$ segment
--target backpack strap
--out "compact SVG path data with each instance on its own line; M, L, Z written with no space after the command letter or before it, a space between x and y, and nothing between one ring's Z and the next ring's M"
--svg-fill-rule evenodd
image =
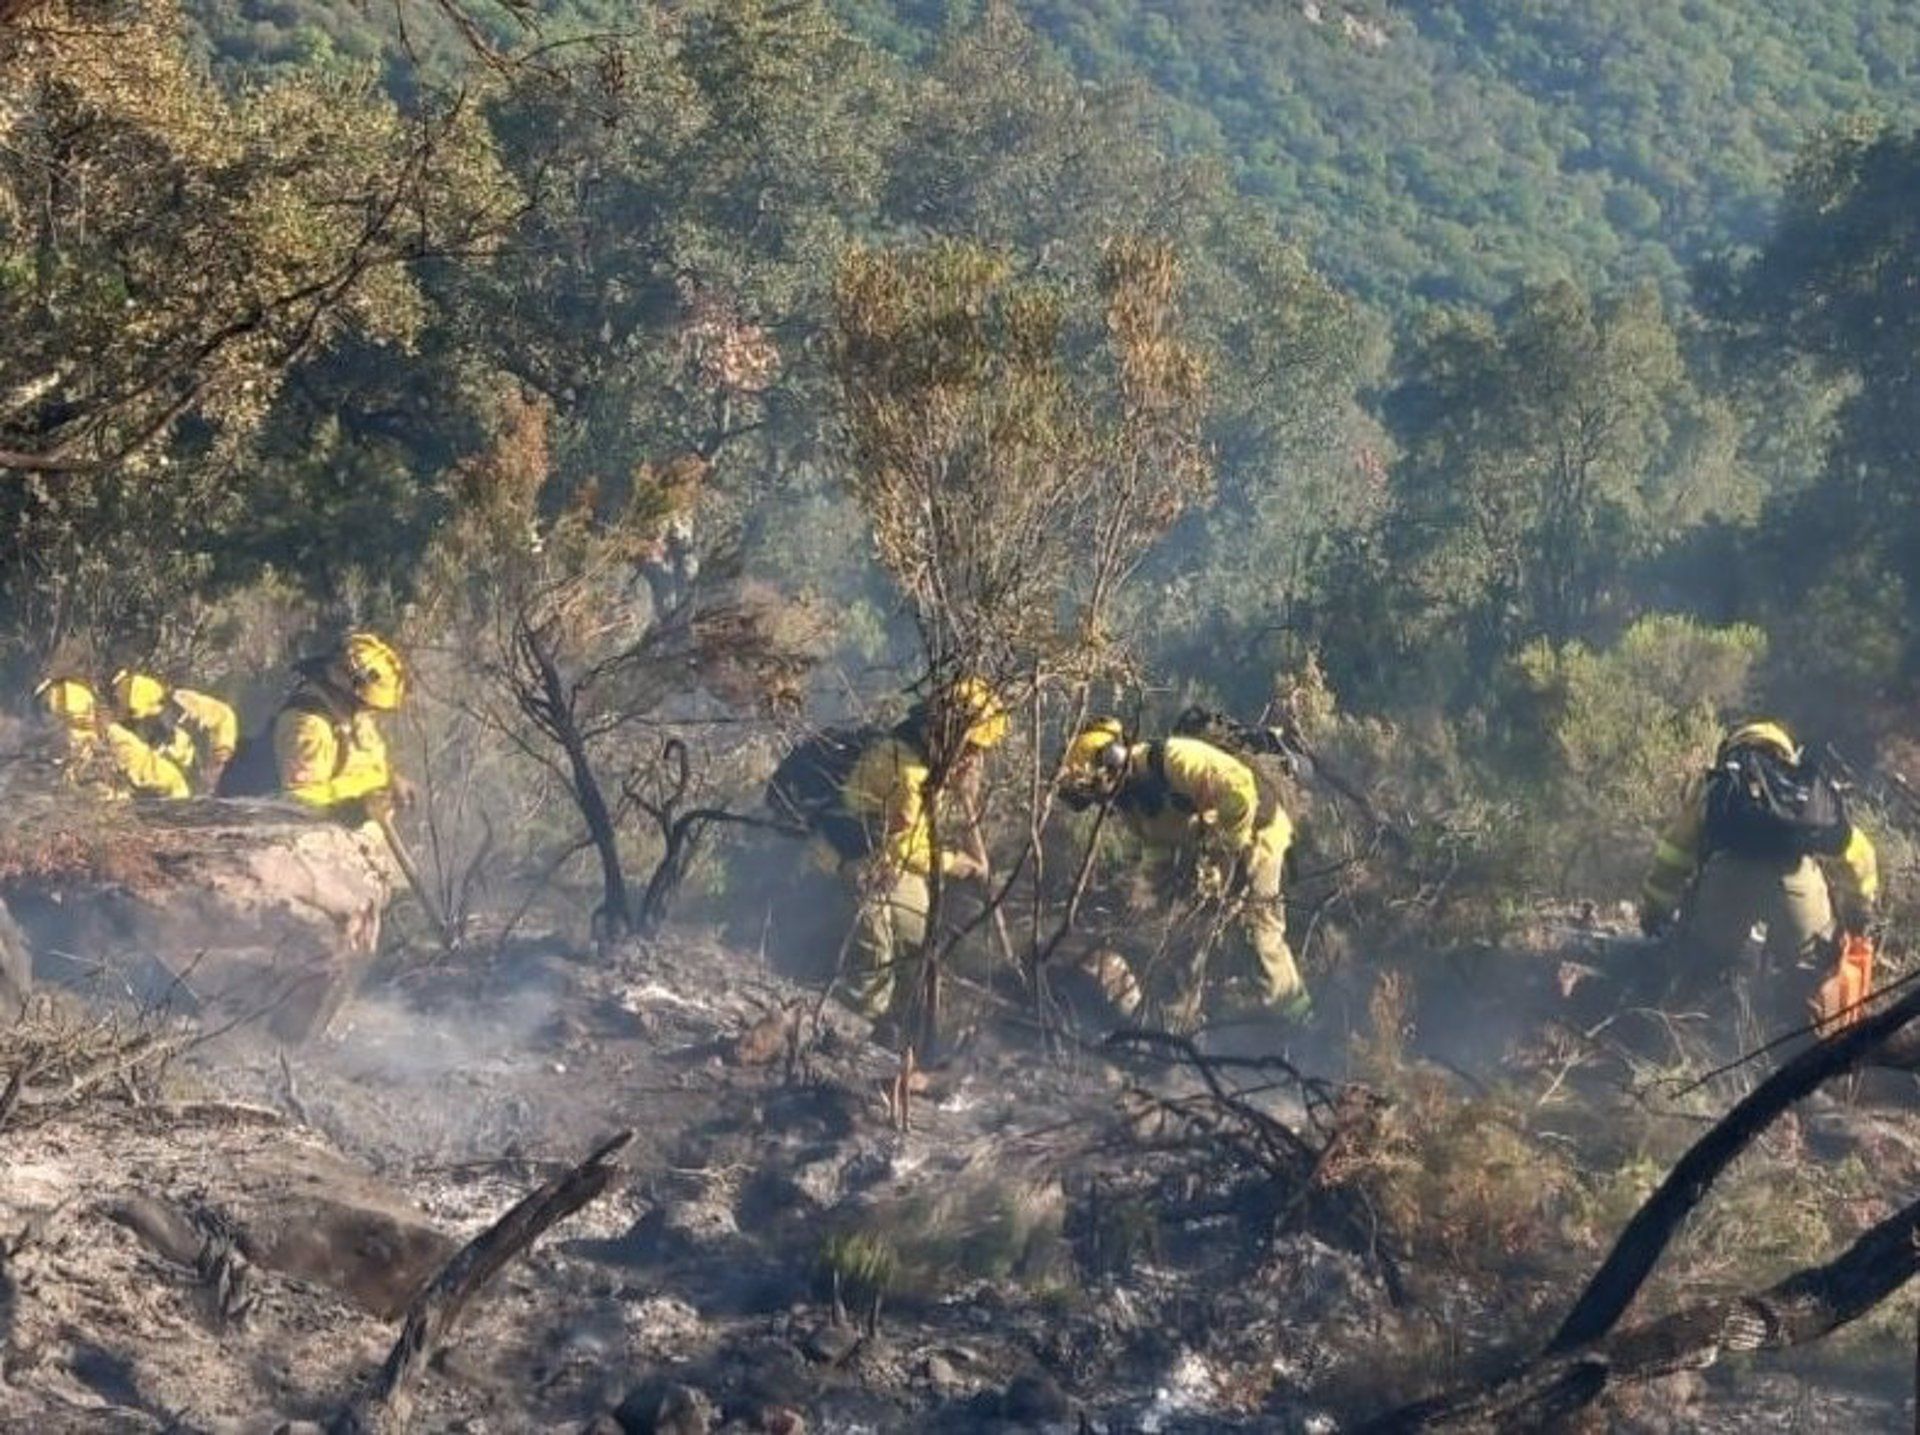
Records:
M309 681L297 685L282 705L280 713L294 712L320 718L328 723L335 735L336 749L333 778L338 778L346 768L351 752L354 734L352 711L344 709L326 690Z

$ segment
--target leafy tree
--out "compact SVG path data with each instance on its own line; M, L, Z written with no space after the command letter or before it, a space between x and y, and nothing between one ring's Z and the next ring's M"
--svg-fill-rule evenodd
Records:
M258 425L289 367L352 332L402 346L417 337L424 309L410 269L428 255L467 254L495 243L520 206L471 103L406 118L363 82L293 81L226 101L193 71L180 40L178 10L162 2L136 9L129 27L83 8L46 5L0 36L0 83L27 102L8 114L9 143L0 164L0 319L16 337L0 365L0 471L88 473L155 461L188 422L197 448L228 458Z
M421 262L487 253L520 212L520 193L501 168L475 105L465 100L404 116L363 78L294 78L231 98L219 94L186 57L177 8L159 0L123 14L83 3L39 5L0 33L0 82L11 96L0 168L0 317L13 337L0 361L0 581L38 655L84 632L152 633L231 566L234 535L252 520L252 448L293 371L349 344L399 354L420 343L431 313L418 279Z
M990 6L981 20L951 32L912 90L886 206L897 222L993 245L1075 295L1092 291L1105 247L1118 236L1141 234L1170 245L1182 256L1184 328L1210 372L1206 435L1215 455L1217 502L1190 513L1133 596L1146 654L1189 673L1206 667L1218 681L1222 647L1252 650L1295 603L1318 595L1321 549L1329 534L1361 520L1370 498L1351 476L1381 446L1354 399L1357 389L1380 369L1384 349L1376 319L1325 279L1261 208L1237 193L1218 164L1180 157L1167 140L1167 108L1138 83L1088 84L1076 79L1008 6ZM1272 665L1248 650L1244 684L1262 697Z
M1437 638L1457 624L1464 635L1465 676L1485 679L1501 656L1536 635L1557 644L1587 632L1617 595L1629 563L1709 514L1751 507L1751 486L1736 460L1729 416L1693 385L1657 295L1645 287L1599 303L1568 283L1524 290L1497 318L1473 314L1441 320L1403 357L1387 413L1403 455L1394 468L1382 558L1404 601L1396 616L1415 643Z
M1749 697L1768 643L1762 630L1745 623L1713 629L1681 616L1655 614L1634 622L1611 647L1596 650L1578 641L1556 645L1540 639L1521 650L1513 665L1519 687L1511 706L1517 762L1508 769L1526 785L1524 850L1532 872L1562 892L1630 891L1645 860L1646 835L1666 819L1689 774L1707 765L1729 719Z
M1912 479L1920 453L1913 418L1920 392L1911 357L1920 339L1920 190L1920 136L1862 121L1837 128L1809 146L1794 169L1774 232L1764 248L1713 296L1749 363L1780 378L1815 384L1830 397L1831 431L1823 462L1812 478L1785 492L1770 513L1765 544L1756 549L1776 610L1795 633L1788 652L1796 666L1877 687L1913 664L1917 614L1902 578L1920 557L1920 503Z
M1032 693L1037 724L1043 690L1066 684L1083 716L1091 680L1114 674L1125 656L1121 635L1112 628L1117 596L1151 544L1203 493L1211 474L1199 433L1205 367L1179 330L1177 265L1165 246L1121 239L1110 246L1100 275L1102 358L1088 365L1073 364L1075 314L1055 288L1018 276L1004 257L976 245L947 241L913 251L860 250L848 256L838 288L833 365L840 387L852 492L871 525L878 556L907 603L919 637L921 685L938 698L963 677L985 679L1005 700ZM941 866L936 860L920 987L923 1044L938 1031L942 960L952 939L941 929ZM927 802L937 810L962 754L967 716L936 709L930 732ZM1036 787L1029 842L1013 871L1029 865L1051 787Z

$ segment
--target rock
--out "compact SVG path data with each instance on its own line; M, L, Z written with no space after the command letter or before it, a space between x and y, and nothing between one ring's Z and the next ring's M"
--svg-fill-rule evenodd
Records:
M789 1036L794 1020L786 1011L767 1014L728 1043L724 1054L728 1063L736 1066L751 1067L769 1065L781 1059L789 1049Z
M740 1227L732 1207L732 1197L722 1182L699 1172L669 1174L658 1179L651 1194L656 1202L633 1226L623 1240L633 1257L643 1260L673 1259L725 1249L740 1239Z
M947 1358L939 1354L928 1355L923 1365L923 1373L929 1384L939 1391L950 1391L960 1386L961 1380L958 1372Z
M685 1301L667 1293L621 1304L629 1339L652 1354L663 1355L677 1352L695 1343L705 1332L705 1324L697 1310Z
M603 1413L596 1416L582 1428L581 1435L625 1435L624 1428L612 1413Z
M773 1339L748 1347L740 1352L740 1364L732 1379L728 1405L732 1408L754 1413L764 1424L767 1412L793 1409L806 1405L817 1385L818 1378L799 1351L789 1342Z
M861 1341L860 1333L851 1326L828 1322L816 1328L805 1337L799 1348L810 1359L821 1364L837 1366L850 1357Z
M358 830L302 813L286 804L200 800L166 803L49 803L10 813L0 831L0 894L23 930L42 974L97 985L103 960L141 996L208 1012L220 1019L261 1012L278 1038L300 1042L322 1031L356 986L377 945L382 913L391 893L391 860L376 830ZM87 963L75 971L59 954L75 953Z
M718 1411L712 1400L698 1388L662 1380L651 1380L631 1390L613 1415L623 1435L707 1435L717 1421Z
M757 1423L759 1429L767 1435L805 1435L806 1429L804 1420L798 1411L785 1407L770 1407L761 1411Z
M275 1131L256 1141L228 1146L217 1174L210 1174L206 1216L199 1223L177 1208L141 1192L128 1193L110 1205L109 1212L169 1260L189 1265L197 1254L208 1216L228 1230L242 1256L259 1267L326 1287L381 1319L395 1319L455 1252L457 1244L376 1179L340 1157Z
M1006 1419L1031 1423L1043 1423L1067 1420L1071 1411L1070 1401L1058 1382L1044 1371L1034 1370L1015 1377L1001 1397L1001 1413Z

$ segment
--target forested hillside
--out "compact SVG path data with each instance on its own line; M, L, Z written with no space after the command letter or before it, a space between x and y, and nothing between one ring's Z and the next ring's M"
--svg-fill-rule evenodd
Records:
M1670 287L1708 250L1757 240L1792 153L1822 126L1859 112L1892 116L1920 96L1920 41L1910 9L1892 0L1806 5L1793 0L1612 0L1576 5L1543 0L1422 0L1194 0L1033 0L1013 7L1063 50L1078 73L1107 82L1139 75L1169 100L1168 128L1184 152L1225 154L1240 185L1261 199L1333 274L1392 307L1411 297L1492 302L1522 278L1652 278ZM845 0L856 25L911 56L927 54L951 6Z
M1691 265L1726 246L1756 243L1793 153L1825 125L1858 115L1893 116L1920 97L1920 40L1909 9L1893 0L1807 5L1790 0L1606 0L1592 4L1369 0L1014 0L1008 7L1053 44L1078 75L1105 84L1136 80L1152 90L1156 124L1179 154L1219 156L1235 180L1336 278L1394 312L1420 300L1496 302L1518 281L1550 277L1613 281L1648 277L1677 294ZM382 60L396 86L414 83L391 26L344 0L197 0L193 8L213 53L240 72ZM852 29L913 64L928 62L952 28L981 13L980 0L837 0ZM550 33L624 26L620 13L579 0L562 0L543 22ZM442 61L459 50L452 25L423 10L406 38L415 55ZM506 11L474 12L503 38L520 30Z

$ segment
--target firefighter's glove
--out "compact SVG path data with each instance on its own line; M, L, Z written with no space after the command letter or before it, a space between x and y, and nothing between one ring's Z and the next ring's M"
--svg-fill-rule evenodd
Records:
M1639 928L1643 936L1652 939L1657 939L1665 935L1672 925L1672 916L1670 912L1650 905L1643 905L1639 912Z
M1873 905L1857 895L1848 895L1840 898L1836 904L1836 919L1839 932L1865 935L1870 931L1875 920Z
M367 820L384 825L392 821L397 805L396 796L391 786L368 793L362 800L361 806Z
M410 811L415 807L419 799L419 791L417 786L409 780L396 774L390 778L388 789L395 807L404 811Z

